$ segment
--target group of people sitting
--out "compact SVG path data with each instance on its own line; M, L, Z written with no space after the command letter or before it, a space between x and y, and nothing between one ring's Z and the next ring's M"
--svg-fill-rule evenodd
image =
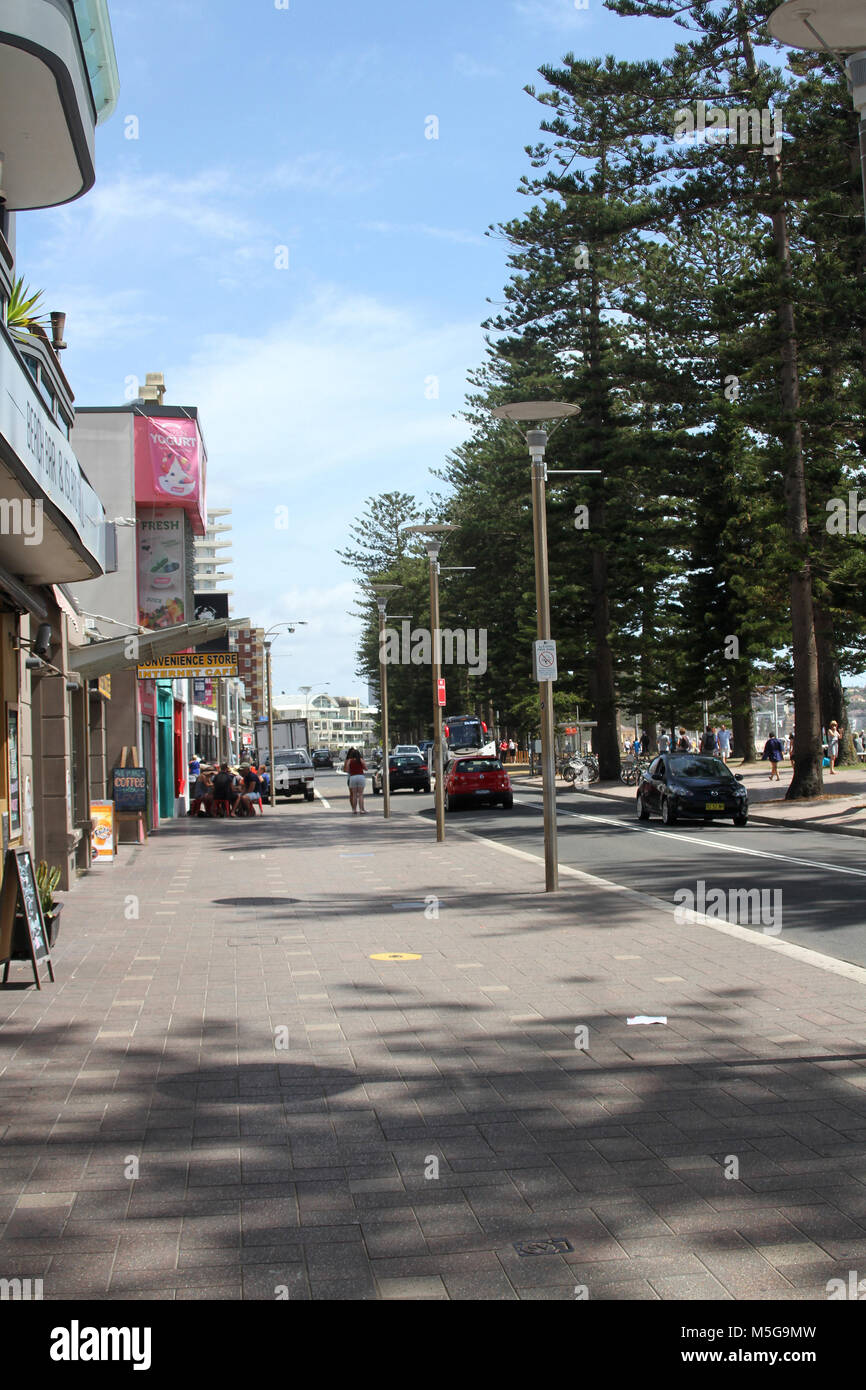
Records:
M257 769L253 764L236 769L223 762L218 769L193 761L190 766L191 802L188 816L227 817L255 816L257 806L259 814L263 814L263 805L269 790L269 777L265 768Z

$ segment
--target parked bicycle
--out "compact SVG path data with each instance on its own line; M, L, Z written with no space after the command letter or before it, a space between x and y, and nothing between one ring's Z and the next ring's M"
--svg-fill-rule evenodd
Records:
M623 784L630 786L637 784L643 772L647 770L654 759L643 755L624 759L621 768L620 777Z

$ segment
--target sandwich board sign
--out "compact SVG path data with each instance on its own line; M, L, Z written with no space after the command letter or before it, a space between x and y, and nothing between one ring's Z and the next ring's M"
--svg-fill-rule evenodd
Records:
M42 911L29 850L21 848L9 848L5 855L2 895L0 899L0 960L4 961L3 985L7 982L12 959L25 959L30 958L37 988L42 989L38 966L46 961L51 981L55 979L48 941L48 934Z

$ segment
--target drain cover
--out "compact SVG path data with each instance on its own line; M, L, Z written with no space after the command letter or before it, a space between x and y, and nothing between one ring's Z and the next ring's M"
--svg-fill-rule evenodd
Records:
M568 1238L560 1237L543 1240L520 1242L514 1243L513 1247L520 1256L537 1256L572 1252L574 1248Z

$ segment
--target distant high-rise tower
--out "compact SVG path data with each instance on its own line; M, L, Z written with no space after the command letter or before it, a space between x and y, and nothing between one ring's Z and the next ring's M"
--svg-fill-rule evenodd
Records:
M224 581L233 579L233 574L217 567L232 563L231 540L227 538L232 530L231 523L220 520L231 515L231 508L213 509L207 511L207 529L204 537L195 539L195 559L194 588L197 593L225 592L231 595L233 591L224 589Z

